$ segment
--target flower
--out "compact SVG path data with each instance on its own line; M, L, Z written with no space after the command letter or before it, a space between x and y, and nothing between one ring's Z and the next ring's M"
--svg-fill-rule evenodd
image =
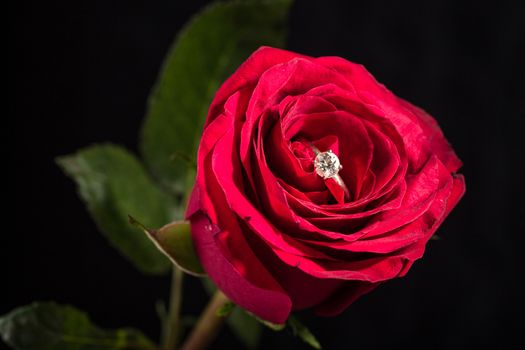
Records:
M338 57L311 57L263 46L251 55L217 91L209 110L198 152L197 178L186 214L192 225L192 235L198 256L211 279L232 301L263 319L282 324L292 310L311 308L319 315L336 315L358 298L387 280L405 275L415 260L422 257L427 242L465 192L464 177L456 173L461 163L433 118L421 109L397 97L376 81L364 67ZM317 150L334 154L342 167L338 173L343 185L331 177L325 179L317 174L314 164Z

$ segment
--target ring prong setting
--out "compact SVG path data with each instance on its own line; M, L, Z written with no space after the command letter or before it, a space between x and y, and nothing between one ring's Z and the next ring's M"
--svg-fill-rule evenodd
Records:
M324 179L332 178L338 175L338 172L343 168L337 156L330 150L329 150L325 152L319 152L316 156L314 160L314 166L317 174Z

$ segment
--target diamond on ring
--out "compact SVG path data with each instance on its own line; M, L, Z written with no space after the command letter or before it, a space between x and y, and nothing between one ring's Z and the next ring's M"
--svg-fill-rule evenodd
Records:
M324 179L331 178L337 176L339 171L343 168L338 158L331 150L324 152L319 152L316 156L314 162L314 166L317 174Z

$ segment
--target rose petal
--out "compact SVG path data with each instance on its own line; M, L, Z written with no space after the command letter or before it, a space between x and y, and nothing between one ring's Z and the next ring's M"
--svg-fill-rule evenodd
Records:
M445 138L439 126L434 118L433 118L422 109L402 99L399 99L401 105L405 107L410 113L409 115L414 115L413 120L417 122L422 128L426 135L429 143L432 150L445 165L450 172L455 172L462 166L462 162L461 162L448 142Z
M321 280L310 275L293 266L289 266L279 259L275 254L272 249L259 238L253 235L249 237L251 245L265 265L273 267L273 274L292 301L294 311L314 306L322 302L342 286L346 281L325 279Z
M380 283L371 283L359 281L347 281L344 285L322 303L313 309L315 313L320 316L335 316L339 314L363 295L370 292L380 285Z
M246 113L247 120L255 121L263 112L271 106L278 105L286 96L303 94L314 87L328 83L337 84L343 88L351 88L349 82L336 72L323 66L312 63L310 58L294 58L287 62L275 65L264 72L261 76L253 92L252 98Z
M404 265L405 259L403 255L394 255L369 257L365 254L353 253L353 259L341 260L328 260L312 259L293 255L275 248L275 252L279 257L283 261L290 266L294 266L315 277L323 279L327 278L332 279L355 280L371 282L378 282L387 280L398 276Z
M290 312L292 307L290 298L283 292L273 289L262 288L249 282L245 277L241 275L225 257L219 247L213 235L219 232L209 230L211 223L203 213L197 212L191 218L193 238L196 251L205 270L221 291L225 294L234 302L243 308L270 322L281 324L285 322Z
M218 115L222 113L224 103L229 97L239 90L246 88L253 89L262 73L277 64L289 61L294 58L300 57L304 59L310 59L306 56L284 50L263 46L250 55L247 59L218 89L211 104L206 122L205 127L215 119Z

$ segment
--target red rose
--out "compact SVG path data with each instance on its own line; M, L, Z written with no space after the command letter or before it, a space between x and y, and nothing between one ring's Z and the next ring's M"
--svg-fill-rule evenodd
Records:
M319 315L335 315L361 296L387 280L405 275L413 263L423 255L426 243L466 190L463 177L455 173L462 165L433 118L422 110L397 97L376 81L364 67L337 57L312 58L287 51L264 47L251 55L219 89L211 105L199 147L196 183L187 211L197 252L208 275L232 301L262 318L275 323L284 323L291 310L311 308ZM323 179L314 168L315 150L322 152L331 150L344 166L338 174L348 189L348 196L333 178Z

